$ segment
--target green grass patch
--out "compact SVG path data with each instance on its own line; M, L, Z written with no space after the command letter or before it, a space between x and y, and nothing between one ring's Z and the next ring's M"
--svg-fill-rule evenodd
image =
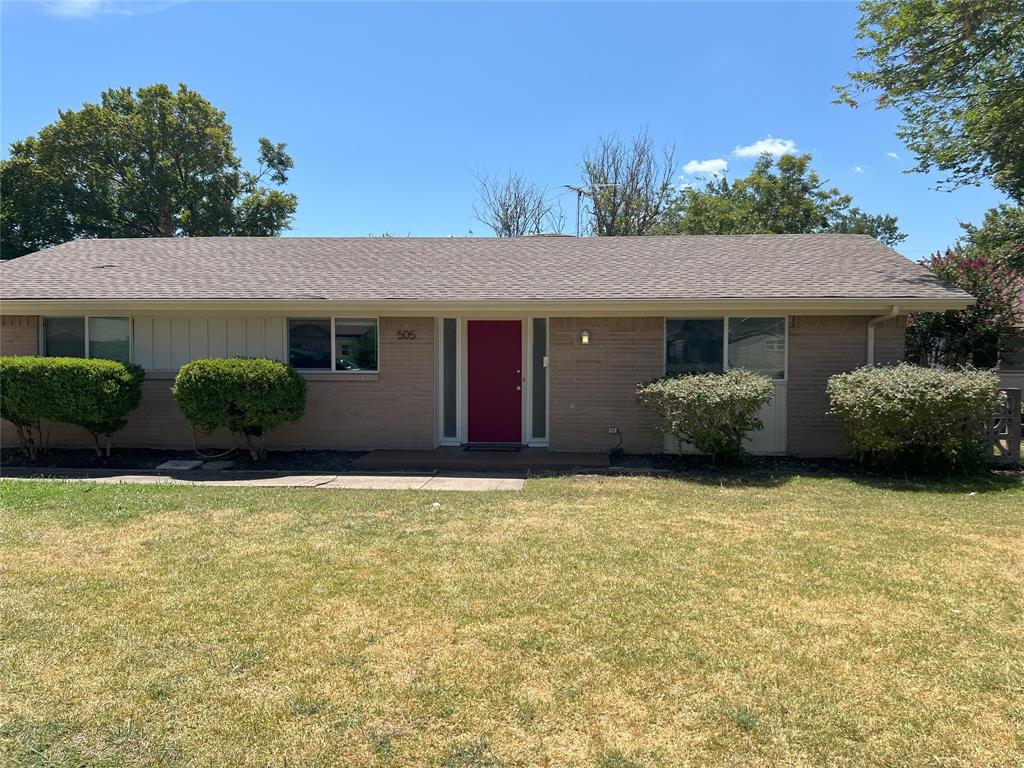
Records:
M31 766L397 766L956 765L1018 766L1024 757L1024 486L1013 479L935 485L833 478L745 478L736 473L720 477L531 479L523 492L474 494L106 485L10 481L0 484L0 763Z

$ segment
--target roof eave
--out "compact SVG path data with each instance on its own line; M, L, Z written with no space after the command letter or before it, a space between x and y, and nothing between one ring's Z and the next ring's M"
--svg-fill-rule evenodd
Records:
M887 312L896 304L901 312L927 312L965 309L975 303L974 297L965 294L939 298L901 297L744 298L581 300L523 300L511 301L479 299L457 301L400 299L372 300L290 299L4 299L0 304L0 315L26 315L110 312L141 314L157 314L195 311L225 313L255 312L279 314L291 312L307 314L313 312L394 314L399 315L490 314L565 316L634 315L661 315L685 312L718 313L748 312L752 313L869 314Z

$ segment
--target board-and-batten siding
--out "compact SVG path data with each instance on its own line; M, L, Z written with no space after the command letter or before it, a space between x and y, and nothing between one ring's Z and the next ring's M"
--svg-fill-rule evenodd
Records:
M285 319L279 316L240 317L196 316L179 317L168 316L134 316L133 321L133 360L147 370L172 371L195 359L210 357L267 357L281 360L284 356Z

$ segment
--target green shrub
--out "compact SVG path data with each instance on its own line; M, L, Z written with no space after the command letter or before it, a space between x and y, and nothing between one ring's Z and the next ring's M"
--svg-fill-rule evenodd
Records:
M986 420L999 407L1003 398L995 372L969 369L959 371L924 368L901 362L895 366L867 367L831 377L827 389L831 404L830 413L841 423L845 438L856 455L863 463L887 470L907 470L943 473L977 469L988 459L988 446L983 434Z
M53 380L46 376L43 368L46 358L23 356L0 356L0 418L9 421L15 426L21 448L29 458L35 458L46 449L41 423L47 418L48 406L54 399L49 390Z
M637 387L637 399L643 404L653 409L661 418L660 430L673 436L681 451L683 444L690 444L699 452L710 456L714 462L736 463L745 456L743 440L748 433L763 429L763 425L756 415L759 409L771 400L774 390L771 381L762 375L740 369L733 369L723 374L690 375L659 379Z
M290 366L278 361L262 358L229 358L225 359L199 359L183 366L176 377L172 391L179 407L195 430L206 432L223 427L244 438L253 459L265 456L264 434L281 423L297 420L304 413L306 397L306 381Z
M97 454L101 456L104 450L100 438L106 438L105 452L109 457L113 434L124 426L128 416L139 404L144 373L139 366L111 360L74 358L24 356L0 358L0 415L15 424L22 447L32 459L46 448L42 425L44 421L69 423L85 428L92 436Z

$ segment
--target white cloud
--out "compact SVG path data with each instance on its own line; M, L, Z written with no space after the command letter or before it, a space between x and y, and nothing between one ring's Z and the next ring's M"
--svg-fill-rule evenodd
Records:
M763 154L769 154L774 156L778 156L795 153L796 149L795 141L788 139L780 139L769 136L746 146L737 146L732 153L737 157L757 157Z
M100 4L100 0L56 0L44 4L47 12L53 15L71 17L86 17L94 15L99 11Z
M854 165L851 172L859 174L864 172L864 171L863 167L859 165Z
M88 18L99 15L121 15L126 16L141 15L158 12L186 0L45 0L42 4L44 10L51 15L69 18Z
M728 164L726 160L722 158L715 158L704 160L692 160L686 163L683 167L684 174L708 174L717 176L722 174L728 169Z
M891 158L894 159L898 159L898 156L896 152L890 151L886 152L886 156Z

